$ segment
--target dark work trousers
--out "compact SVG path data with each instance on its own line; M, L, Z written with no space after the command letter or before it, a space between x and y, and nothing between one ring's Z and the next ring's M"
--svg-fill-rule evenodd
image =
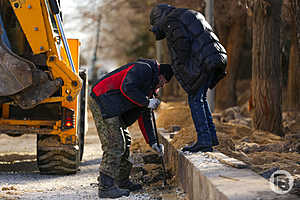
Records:
M195 95L190 95L188 96L188 100L194 124L197 134L197 139L201 146L205 147L209 147L218 145L219 143L217 138L215 125L214 125L212 116L209 105L207 101L207 94L208 86L206 85L199 89Z
M94 118L95 123L99 137L101 142L103 153L102 159L99 170L103 173L111 177L117 181L121 181L129 178L130 172L132 167L132 163L128 160L130 152L131 137L127 131L122 127L122 123L119 116L114 117L106 119L102 118L100 109L98 105L94 99L91 96L89 99L89 105Z

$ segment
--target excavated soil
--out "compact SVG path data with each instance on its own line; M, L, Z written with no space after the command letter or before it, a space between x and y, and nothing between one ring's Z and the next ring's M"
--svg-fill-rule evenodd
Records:
M277 170L285 170L292 174L295 180L293 189L291 193L296 194L300 196L300 113L295 113L283 112L283 124L285 135L283 138L269 132L263 131L253 130L251 126L251 118L248 109L248 105L246 102L241 106L234 107L218 113L213 113L214 121L217 131L218 138L220 143L215 149L229 156L240 160L246 163L253 170L266 178L270 178L266 175ZM160 107L156 114L158 116L156 121L158 129L168 132L174 132L174 130L179 129L175 134L171 142L178 150L188 144L192 144L196 139L196 134L189 108L186 101L172 101L161 103ZM133 152L146 153L154 153L148 145L147 145L142 137L133 137L132 147L131 148ZM240 95L239 102L245 102L248 94ZM134 124L130 129L130 131L138 132L138 125ZM171 184L174 179L170 178Z
M269 132L264 131L252 130L250 118L241 114L239 106L227 110L221 113L214 113L214 122L216 126L218 138L220 143L215 149L229 156L240 160L248 164L250 168L259 174L263 175L276 169L285 170L291 173L295 179L293 190L291 192L300 196L300 123L300 113L296 114L284 113L284 119L285 137L280 137ZM196 139L196 134L188 106L185 102L169 102L167 103L162 103L157 114L158 116L156 123L158 128L171 133L174 127L180 127L180 130L176 132L171 142L178 150L188 144L192 144ZM151 148L145 142L143 138L133 138L132 151L136 152L151 153ZM138 129L136 123L131 129ZM168 181L172 182L172 179Z
M129 128L130 133L132 137L131 152L131 157L133 164L133 169L131 173L131 178L134 182L142 184L144 191L158 199L181 200L188 200L187 196L182 189L177 187L175 180L170 171L170 169L166 169L166 171L163 171L161 159L151 148L145 141L142 135L139 130L138 126L135 122L135 124ZM166 178L167 185L164 184Z

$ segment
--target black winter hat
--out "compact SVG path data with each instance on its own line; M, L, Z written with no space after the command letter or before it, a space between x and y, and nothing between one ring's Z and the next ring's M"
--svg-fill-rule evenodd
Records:
M150 17L150 23L152 26L156 26L162 21L164 17L168 14L174 9L176 8L176 7L166 4L158 4L151 10Z
M163 75L168 82L170 81L173 76L173 74L174 74L170 64L160 64L159 67L160 69L159 74Z
M150 31L153 32L156 38L156 40L161 40L165 38L166 37L165 33L162 28L162 23L166 15L167 15L176 7L171 6L167 4L158 4L151 10L150 17L150 23L152 27L151 27Z

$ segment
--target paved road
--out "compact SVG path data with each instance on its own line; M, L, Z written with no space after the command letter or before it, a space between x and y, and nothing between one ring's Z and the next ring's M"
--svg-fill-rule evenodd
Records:
M97 199L97 190L96 181L101 154L99 140L92 125L90 132L89 130L85 143L85 151L81 165L80 170L77 174L68 176L60 176L40 175L36 163L36 135L24 135L20 137L12 137L5 135L0 135L0 199L4 198L5 199Z
M98 171L101 155L101 150L99 140L93 123L90 123L85 143L85 150L80 170L77 174L68 176L40 175L36 163L36 135L25 135L18 137L12 137L5 135L0 135L0 199L11 200L15 199L30 200L35 199L50 200L63 200L98 199L97 192L98 191L97 182ZM153 189L132 194L128 197L119 199L138 199L142 200L153 199L166 199L164 198L158 198L157 192ZM181 191L177 189L174 189L180 195ZM176 198L168 197L168 199L178 199ZM170 195L171 191L166 196Z

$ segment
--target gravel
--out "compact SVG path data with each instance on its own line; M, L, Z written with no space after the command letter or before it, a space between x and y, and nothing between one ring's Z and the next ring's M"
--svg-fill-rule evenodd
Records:
M85 143L85 150L79 173L72 175L65 176L47 175L40 175L36 163L36 158L32 155L36 155L36 136L32 135L31 136L25 135L15 138L4 135L0 135L0 199L9 200L21 199L24 200L54 200L75 200L98 199L98 189L97 182L98 170L102 152L101 151L101 145L97 136L95 127L92 125L89 129ZM145 186L143 191L131 193L129 197L123 197L118 199L123 200L139 200L172 199L184 199L184 194L179 188L174 188L164 191L151 186ZM11 157L12 153L17 160L12 160ZM164 198L163 195L168 196L168 198Z

